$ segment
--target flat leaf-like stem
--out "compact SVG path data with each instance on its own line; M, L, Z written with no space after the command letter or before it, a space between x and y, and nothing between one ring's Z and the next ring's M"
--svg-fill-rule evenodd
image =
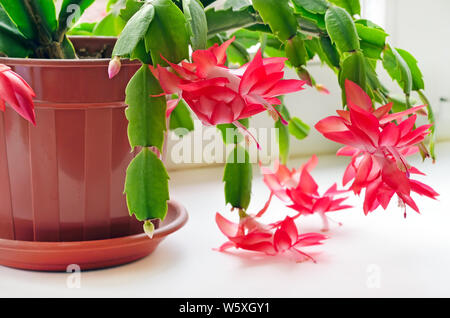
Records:
M131 215L135 215L138 220L143 221L151 219L164 219L167 213L168 208L167 203L169 199L168 181L169 177L163 163L156 155L156 154L147 148L143 148L139 154L132 160L127 170L125 185L125 190L128 208Z

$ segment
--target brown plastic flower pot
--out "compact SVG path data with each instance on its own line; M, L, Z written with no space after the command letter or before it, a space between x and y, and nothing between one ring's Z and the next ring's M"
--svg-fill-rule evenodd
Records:
M35 102L37 126L32 126L8 107L4 113L0 113L0 264L21 268L43 270L65 270L68 264L77 264L85 269L89 269L121 264L135 260L150 254L162 238L180 227L186 222L187 216L183 208L174 202L169 205L169 213L152 240L143 234L142 223L129 216L123 191L126 167L132 158L127 136L127 122L124 112L125 87L139 66L137 62L123 61L121 72L110 81L107 74L109 59L56 60L0 58L0 63L7 65L24 78L36 92ZM112 50L115 38L98 38L76 37L71 39L76 47L92 52ZM104 252L96 253L96 248Z

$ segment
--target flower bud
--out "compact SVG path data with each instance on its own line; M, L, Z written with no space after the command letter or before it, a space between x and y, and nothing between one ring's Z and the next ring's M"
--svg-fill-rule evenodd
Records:
M146 220L148 221L145 221L143 226L144 232L150 237L148 238L153 238L153 236L155 229L154 225L150 220Z
M114 56L116 57L112 58L109 64L108 71L109 78L111 79L117 75L120 72L121 66L120 58L118 56Z
M316 84L315 87L316 88L318 92L328 95L330 94L330 92L324 85L320 84Z

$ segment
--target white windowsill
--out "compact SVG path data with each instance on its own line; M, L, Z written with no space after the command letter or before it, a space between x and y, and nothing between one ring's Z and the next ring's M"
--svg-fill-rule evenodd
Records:
M427 296L433 297L450 296L448 268L450 268L450 216L448 212L450 184L448 180L449 173L450 143L442 143L437 146L438 161L434 166L428 161L422 165L418 157L412 162L429 174L424 180L442 194L439 201L414 196L423 215L409 210L407 219L403 219L403 213L393 202L387 211L378 210L366 217L361 210L362 200L353 198L350 202L359 208L333 214L332 218L344 223L342 227L333 226L329 235L331 239L322 246L311 248L318 263L307 262L298 264L288 260L271 257L253 258L222 254L211 250L225 241L214 222L214 213L219 211L229 218L231 214L223 206L223 186L221 182L222 168L207 168L172 172L171 177L171 196L185 205L190 215L190 220L184 228L166 239L151 256L131 264L110 269L81 273L81 289L68 289L65 284L69 274L29 272L0 267L0 297L26 296L87 297L269 297L353 296L360 297ZM342 175L347 159L323 155L319 160L319 165L312 173L318 182L322 191ZM251 211L256 212L265 202L268 192L258 174L254 181ZM320 227L319 217L307 217L300 224L301 231L317 231ZM282 215L289 210L276 201L268 213ZM380 288L368 288L367 284L375 281L380 283ZM294 166L304 162L306 158L293 161Z

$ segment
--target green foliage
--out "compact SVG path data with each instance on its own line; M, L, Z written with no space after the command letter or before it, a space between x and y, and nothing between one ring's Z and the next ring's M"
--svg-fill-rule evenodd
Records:
M156 0L150 3L155 7L155 13L152 21L145 36L145 46L150 53L153 63L163 65L168 65L161 57L161 55L168 60L174 63L177 63L189 57L188 51L189 39L186 20L181 10L170 0Z
M308 57L308 55L305 46L304 40L298 35L297 35L292 38L286 41L285 47L286 57L288 57L289 61L293 67L298 67L306 64Z
M143 221L150 219L164 219L168 209L167 202L170 198L169 196L168 181L169 177L163 163L155 154L147 148L143 148L139 154L132 160L127 170L125 184L125 191L128 208L130 215L134 215L138 220Z
M288 126L285 125L279 120L275 122L274 126L277 130L278 128L277 134L277 138L279 149L279 158L282 164L286 164L288 160L289 156L290 146L290 139Z
M24 0L17 0L13 1L9 0L0 0L0 4L3 8L10 18L15 24L24 36L29 39L37 39L38 34L37 29L37 25L33 23L32 15L31 17L30 13L30 9L28 2Z
M343 104L346 104L345 91L345 80L350 80L357 84L362 88L368 92L366 84L367 83L366 68L366 63L364 55L360 50L356 52L347 53L343 56L341 68L339 75L339 82L341 87L342 93Z
M341 53L354 51L360 48L359 40L357 31L354 23L351 16L348 12L341 8L332 6L327 11L325 16L326 28L330 37L332 42L336 44L337 48Z
M72 43L67 37L68 36L64 35L61 45L61 49L63 53L62 55L64 58L71 59L76 59L77 57L75 51L75 49Z
M172 112L170 116L170 121L169 126L170 130L174 131L179 137L183 136L189 132L194 130L194 123L190 112L185 102L182 99Z
M66 33L68 29L80 16L87 7L92 4L93 0L64 0L62 4L61 11L58 19L57 19L54 1L46 0L0 0L0 54L12 57L62 58L75 58L76 56L73 46L67 38Z
M376 60L372 60L368 58L364 58L365 64L366 79L367 91L368 91L370 96L372 96L372 91L374 92L374 96L372 97L376 97L378 102L382 102L384 101L379 99L379 94L383 94L387 93L386 89L383 86L379 80L375 70L377 61Z
M227 50L227 66L231 63L242 65L250 61L249 49L259 43L264 56L288 57L288 66L295 67L298 76L313 86L315 82L307 69L307 63L316 56L336 73L342 90L346 79L356 82L379 104L393 98L380 81L377 72L377 61L380 60L392 79L397 82L405 94L404 104L396 103L395 107L404 109L411 106L410 95L414 90L428 106L428 120L434 123L434 114L423 91L425 84L416 59L407 51L390 47L386 42L387 34L382 28L368 20L358 19L361 10L359 0L226 0L221 9L207 8L213 0L108 0L107 14L100 22L76 24L82 14L95 0L63 0L59 13L52 0L0 0L0 55L13 57L76 58L75 50L67 35L100 35L119 36L112 55L133 59L138 59L144 64L132 78L126 90L126 115L129 122L128 132L131 148L144 147L128 168L125 191L130 212L140 220L163 218L167 212L168 189L167 174L161 160L146 147L156 147L162 151L166 129L166 101L159 84L146 64L168 66L161 56L176 64L189 57L189 44L193 50L205 49L210 43L221 43L233 36L237 37ZM240 209L247 209L250 201L252 172L248 154L239 144L244 138L239 132L226 139L226 128L235 128L233 124L217 125L227 143L236 145L228 158L224 175L226 202ZM281 162L286 163L289 155L290 135L301 140L308 135L310 127L296 117L291 118L286 107L282 106L279 110L290 125L283 125L279 119L276 123ZM170 116L170 129L181 135L195 129L188 106L182 100ZM435 133L433 126L429 151L434 159ZM248 128L249 119L239 121ZM235 162L240 154L242 162ZM345 93L343 89L343 101L345 104ZM185 128L183 133L176 128Z
M126 115L129 122L128 129L128 135L132 149L137 146L148 147L154 146L162 150L164 139L164 133L166 129L166 100L164 96L158 97L151 97L160 94L163 92L157 80L150 71L147 65L143 65L136 73L130 81L126 89L126 103L128 107L126 110Z
M254 8L258 11L262 18L265 23L269 25L274 34L282 41L286 41L296 35L297 31L298 24L293 11L289 4L289 0L253 0L253 4Z
M365 90L366 84L366 73L364 55L359 51L345 54L342 61L340 77L340 82L343 88L344 83L346 79L350 80L356 83Z
M399 94L391 94L387 100L393 104L392 110L395 112L398 112L406 110L408 108L406 99L405 95Z
M206 19L207 17L208 33L208 37L212 37L224 31L227 31L231 29L243 27L254 24L260 22L259 16L255 15L254 11L251 7L247 7L242 9L238 11L233 11L233 9L229 8L226 10L215 10L214 8L210 8L205 11Z
M282 123L280 119L275 122L274 126L277 130L277 140L279 148L279 157L282 164L286 164L288 160L289 156L290 146L290 141L289 130L288 126ZM288 110L283 104L279 110L285 120L290 121L290 115Z
M340 7L345 9L351 16L358 15L360 15L361 8L360 5L360 1L358 0L327 0L334 4Z
M408 66L408 65L401 55L398 53L396 49L389 46L387 46L384 51L383 61L383 65L386 70L389 74L391 78L397 82L402 89L405 94L409 95L412 89L413 81L411 71Z
M131 18L126 25L123 30L114 48L112 55L115 56L126 57L130 57L132 53L136 48L138 46L139 42L143 40L153 19L155 12L154 6L150 4L145 4Z
M93 31L95 27L97 24L96 22L91 22L93 23L80 23L78 24L68 31L68 34L71 35L90 36L93 34Z
M92 35L97 36L118 36L122 31L125 25L125 21L113 13L110 13L98 23L95 26L92 32Z
M144 2L141 2L137 0L126 0L125 5L125 7L121 8L120 11L119 15L124 21L128 21L132 18L134 14L139 11L144 4Z
M231 34L236 37L235 41L247 49L259 43L261 37L261 33L257 31L253 31L246 29L242 29ZM279 39L274 36L270 34L263 34L266 36L264 53L268 56L276 56L283 57L285 56L284 49L284 45ZM247 59L247 57L243 57L240 59ZM230 61L233 57L230 57ZM243 55L242 53L239 54Z
M247 64L250 60L250 56L246 48L239 40L236 40L228 47L227 52L228 60L233 63L240 65Z
M424 86L423 76L417 64L417 60L408 52L405 50L397 48L398 49L396 49L398 53L403 59L407 65L411 73L412 79L412 90L416 91L424 89L425 84Z
M322 61L326 62L329 65L333 67L338 68L340 67L340 57L335 45L331 42L331 39L327 36L325 37L320 37L320 46L322 50L323 54Z
M249 205L251 197L252 179L253 173L249 158L249 154L243 147L236 145L228 157L224 172L223 181L225 184L225 197L226 203L230 203L232 207L246 210Z
M250 6L251 4L249 0L226 0L223 8L224 9L226 10L230 8L234 11L238 11L244 8L246 8Z
M360 41L362 51L367 57L375 59L380 59L383 50L386 44L386 39L387 35L382 28L374 24L367 20L356 20L355 24Z
M11 20L7 14L4 10L2 6L0 6L0 55L3 55L17 57L26 57L32 52L31 45L28 41L19 30L15 24Z
M47 33L49 38L51 38L53 33L56 31L58 24L56 17L56 10L55 5L53 1L43 0L34 0L32 3L39 17L43 18L40 23Z
M188 23L188 28L190 36L190 41L193 50L206 49L207 39L207 33L208 33L206 16L202 4L197 0L183 0L183 11L185 16Z
M59 15L59 19L58 35L61 36L69 29L76 24L78 20L84 12L95 0L64 0L61 7Z
M316 13L323 14L328 10L329 4L326 0L292 0L295 6L302 7L312 13Z
M429 145L429 149L430 155L434 162L436 158L435 150L436 134L435 116L434 115L433 109L428 99L423 92L424 91L418 90L417 92L421 100L427 107L428 119L430 123L433 123L433 125L430 129L431 133L430 136Z
M19 41L14 37L4 31L0 27L0 56L12 56L22 58L27 57L32 52L31 48L27 47L23 42Z
M224 144L237 144L243 141L244 138L242 134L240 133L238 128L233 124L220 124L216 126L217 128L221 133L223 140ZM240 123L246 127L249 127L249 120L250 119L247 118L239 120Z
M321 31L326 31L325 18L324 14L313 13L309 11L304 8L297 5L296 5L294 1L294 5L295 11L301 19L300 20L303 24L300 28L306 30L312 28L312 29L317 28L321 29L319 30Z
M309 133L310 129L310 127L300 119L296 117L294 117L289 120L288 130L289 129L290 134L297 138L299 140L301 140L307 137Z

